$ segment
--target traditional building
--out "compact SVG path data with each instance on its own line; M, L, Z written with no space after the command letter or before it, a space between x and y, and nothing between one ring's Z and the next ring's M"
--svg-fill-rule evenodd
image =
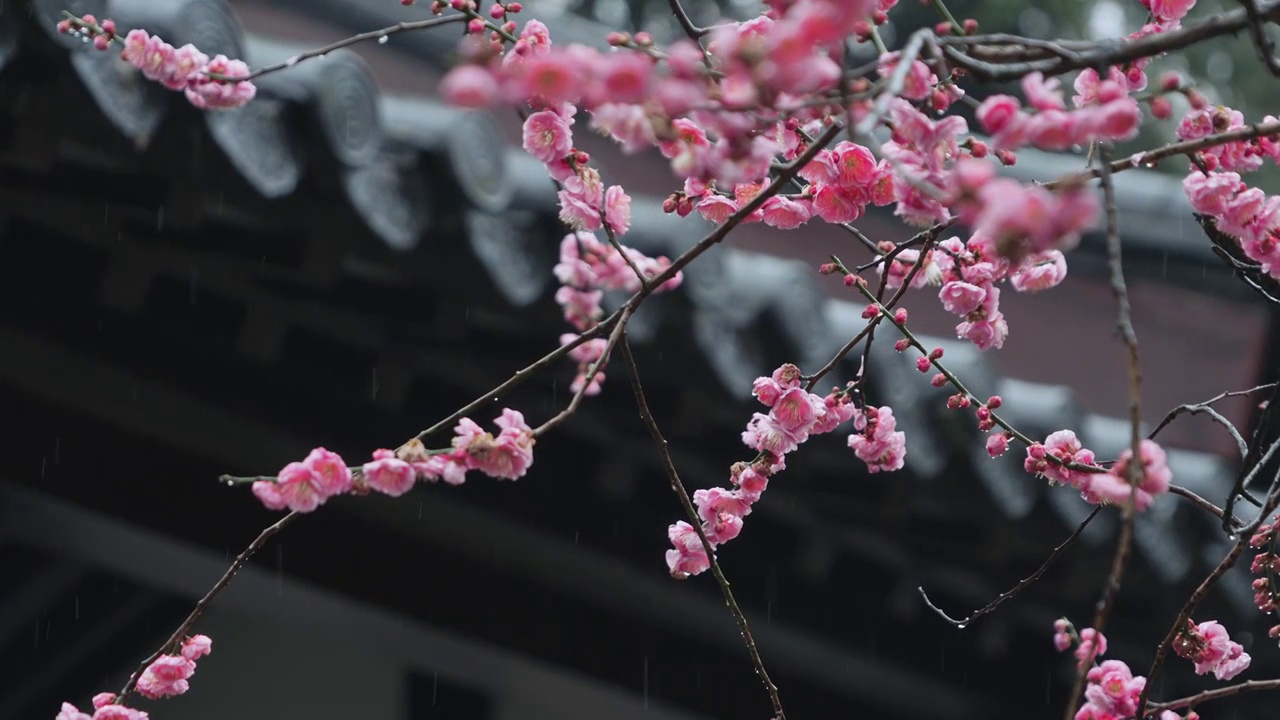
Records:
M53 30L65 0L9 0L0 16L0 562L0 719L51 718L60 703L114 687L160 642L271 517L246 491L216 484L217 475L269 473L320 444L354 459L412 436L547 352L566 328L552 299L559 226L551 182L510 140L518 120L446 108L429 98L451 35L397 35L391 43L337 52L261 81L259 98L241 111L202 114L117 61ZM769 706L712 580L671 581L662 562L667 525L681 515L618 367L610 369L604 393L539 445L531 474L513 484L476 478L463 487L423 486L404 498L342 498L290 528L215 603L199 627L215 638L188 695L150 707L156 719L230 717L445 719L768 717ZM1042 581L968 629L952 629L923 606L917 587L958 616L988 602L1035 568L1090 510L1073 492L1028 477L1018 452L989 460L971 416L946 411L945 397L882 341L872 355L872 393L893 408L909 438L906 470L870 476L838 437L815 439L790 461L722 558L792 718L867 711L884 718L966 720L1059 713L1072 669L1049 645L1050 623L1065 611L1086 625L1112 553L1116 514L1104 513ZM690 267L682 290L654 298L636 315L631 334L653 408L689 486L724 484L729 464L746 457L737 435L752 413L751 380L787 360L815 369L862 327L860 302L812 267L829 252L857 252L831 228L783 234L756 225ZM1126 251L1147 375L1145 417L1271 378L1275 337L1267 310L1206 251L1174 182L1136 172L1120 177ZM1072 254L1072 280L1050 293L1006 302L1013 335L1005 352L988 355L946 337L952 323L928 296L910 304L912 315L977 395L1002 394L1008 417L1033 437L1072 427L1104 458L1126 445L1120 363L1097 237ZM68 7L260 64L407 16L396 2L319 0L305 12L286 2L72 0ZM1214 518L1171 496L1139 518L1135 556L1113 622L1112 654L1142 669L1188 593L1227 547ZM601 165L637 195L632 245L674 257L708 231L703 222L661 214L661 193L672 185L660 158L628 158L587 139ZM1217 502L1227 495L1239 458L1216 426L1192 418L1168 431L1175 482ZM1197 619L1220 618L1254 655L1253 679L1280 669L1241 569L1222 582ZM506 403L538 419L565 406L572 368L558 365L475 417L484 423ZM1156 692L1166 698L1208 686L1175 661ZM558 36L603 37L599 29L568 17L551 20ZM1214 714L1264 718L1266 712L1245 701L1217 705ZM1025 155L1017 172L1057 174L1051 159ZM870 219L866 231L899 240L903 232L888 217ZM1250 403L1241 400L1224 411L1247 428ZM835 369L833 383L856 373L854 357Z

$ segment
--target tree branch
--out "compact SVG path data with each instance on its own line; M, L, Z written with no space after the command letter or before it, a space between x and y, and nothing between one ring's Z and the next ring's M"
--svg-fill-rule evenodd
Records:
M770 698L773 707L775 720L785 720L785 714L777 688L767 672L746 618L736 601L729 582L720 567L711 544L702 527L702 523L676 470L665 440L648 406L634 357L624 335L621 345L621 349L635 397L637 408L655 443L672 489L676 494L690 523L696 531L709 561L710 569L718 584L733 617L738 625L756 672Z

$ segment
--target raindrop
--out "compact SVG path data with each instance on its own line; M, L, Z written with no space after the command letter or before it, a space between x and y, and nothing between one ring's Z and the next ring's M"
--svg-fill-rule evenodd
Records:
M371 371L372 378L371 379L371 399L376 399L378 389L378 385L377 370L375 366Z
M437 702L438 678L438 673L433 672L432 704L433 708Z
M382 44L385 45L388 41L390 36L384 35L378 39L378 44Z
M649 698L649 660L647 656L643 659L643 706L646 711L648 710Z
M47 458L42 458L41 475L41 479L45 479L47 464Z
M162 231L164 223L164 213L165 211L162 205L157 212L157 225L156 227L157 231Z
M579 531L575 531L574 538L574 543L575 545L579 543L579 537L580 533Z
M967 623L959 623L956 628L962 630L966 628Z
M423 505L420 501L418 509L418 519L421 520L423 511Z

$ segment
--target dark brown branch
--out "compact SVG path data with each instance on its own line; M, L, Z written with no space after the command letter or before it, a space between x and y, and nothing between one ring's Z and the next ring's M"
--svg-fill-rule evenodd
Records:
M1126 467L1126 480L1130 487L1128 499L1124 504L1121 530L1111 568L1095 610L1092 626L1097 633L1103 632L1119 591L1132 547L1137 508L1136 499L1144 468L1141 453L1141 375L1137 337L1132 325L1129 299L1123 272L1121 241L1118 226L1118 214L1107 145L1099 145L1099 173L1104 195L1110 285L1117 304L1116 325L1125 346L1128 374L1131 457ZM1092 645L1088 655L1080 662L1065 711L1064 720L1071 720L1075 715L1079 699L1083 691L1088 670L1092 666L1097 647Z
M1239 141L1243 141L1265 136L1280 134L1280 120L1258 123L1234 130L1207 136L1194 140L1170 144L1144 152L1135 153L1123 159L1110 162L1108 166L1112 174L1141 167L1147 167L1164 159L1175 156L1190 155L1207 148ZM1046 189L1055 189L1065 186L1076 185L1100 176L1100 168L1093 167L1086 170L1070 174L1043 184Z
M1238 538L1235 544L1223 559L1195 590L1175 619L1165 637L1157 648L1153 662L1146 675L1147 683L1138 698L1135 717L1144 717L1144 712L1154 680L1162 668L1165 659L1176 637L1186 626L1187 622L1214 585L1234 566L1252 538L1257 529L1275 509L1280 500L1280 494L1277 490L1277 482L1273 481L1265 503L1253 521L1239 530ZM1259 461L1248 474L1254 475L1261 467L1265 466L1280 447L1280 440L1275 440ZM1275 479L1280 482L1280 475Z
M711 30L704 28L695 25L689 17L685 9L679 0L668 0L669 7L687 36L696 43L700 42L701 38Z
M537 371L544 368L586 342L613 328L620 320L627 306L616 311L596 326L581 334L569 343L549 353L525 368L516 371L511 377L488 392L416 435L414 439L421 441L441 430L450 427L459 419L497 400L511 390L525 381Z
M1250 22L1248 13L1243 9L1213 15L1202 21L1172 31L1150 35L1133 40L1115 40L1093 44L1091 48L1079 50L1074 57L1064 56L1020 62L997 63L979 60L958 50L975 44L976 37L948 36L936 39L951 60L982 80L1007 80L1019 78L1035 71L1043 72L1047 76L1056 76L1077 70L1118 65L1188 47L1212 38L1235 33L1246 28ZM1280 0L1268 0L1258 6L1258 15L1273 20L1280 11Z
M468 15L458 14L418 21L398 23L387 27L354 35L319 48L312 49L291 57L282 62L260 68L251 72L244 80L251 80L266 74L284 70L310 58L319 57L342 48L372 40L378 40L403 32L432 28L454 23L462 23L468 21Z
M1171 494L1180 496L1190 501L1210 513L1221 519L1227 516L1223 509L1188 489L1184 487L1176 485L1171 485L1169 491Z
M1250 681L1206 691L1190 696L1163 703L1152 703L1148 706L1151 711L1175 710L1197 706L1202 703L1240 694L1244 692L1280 689L1280 679L1260 681Z
M1017 596L1020 592L1040 578L1056 561L1060 556L1081 534L1100 512L1103 507L1099 505L1093 509L1070 536L1055 548L1037 570L1008 591L1002 593L985 606L974 611L963 619L958 620L951 617L931 601L923 587L917 588L927 606L943 619L955 627L962 629L977 619L994 611L1004 602Z
M1275 55L1275 46L1266 33L1264 26L1265 20L1261 15L1258 7L1254 0L1240 0L1247 17L1250 36L1261 61L1266 68L1273 76L1280 77L1280 64Z
M226 588L246 563L264 546L266 542L299 517L301 513L295 511L288 514L272 525L266 528L236 557L220 579L197 603L191 612L168 639L132 673L120 692L118 701L121 705L134 689L139 678L145 669L162 655L177 652L189 631L218 594Z
M641 382L636 362L624 334L621 344L621 350L633 389L637 408L658 450L672 489L676 494L690 523L697 533L709 561L710 569L718 584L733 617L737 623L756 672L770 698L773 707L775 720L785 720L785 714L777 688L767 672L746 618L733 595L730 584L720 568L712 546L703 529L701 520L678 474L668 448L668 444L661 432L649 408Z

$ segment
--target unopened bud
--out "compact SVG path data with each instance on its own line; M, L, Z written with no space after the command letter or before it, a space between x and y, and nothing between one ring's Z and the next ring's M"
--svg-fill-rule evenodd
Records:
M1150 103L1150 107L1153 117L1161 120L1168 119L1172 113L1172 105L1169 99L1163 96L1158 96L1151 99Z

